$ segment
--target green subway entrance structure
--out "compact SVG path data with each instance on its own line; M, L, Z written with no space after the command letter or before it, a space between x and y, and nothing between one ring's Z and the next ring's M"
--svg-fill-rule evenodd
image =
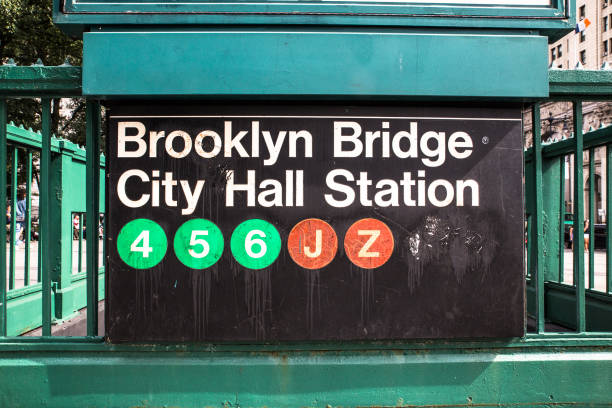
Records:
M11 262L15 225L0 263L0 406L262 407L267 406L349 407L370 406L612 406L612 233L607 233L605 288L586 287L585 255L583 234L577 234L572 252L563 250L565 157L574 155L574 180L583 180L583 151L607 148L608 172L612 171L612 127L582 132L582 101L612 99L612 71L548 71L546 45L575 27L574 2L556 0L207 2L60 0L53 2L54 22L70 35L83 37L83 67L0 66L0 211L6 211L10 132L7 137L7 99L41 98L40 175L40 282L36 282L42 336L16 337L11 312L21 291L12 281ZM49 131L51 98L85 97L87 118L85 207L71 212L52 205L59 150ZM52 231L77 211L85 221L70 244L87 248L83 274L71 290L53 259L67 245ZM562 99L573 103L574 137L543 145L539 103ZM60 336L52 330L64 317L71 291L86 299L87 335L78 337ZM585 185L575 183L574 230L583 230ZM573 254L573 280L564 279L564 258ZM531 109L533 139L527 143L524 116ZM99 300L104 298L104 332L99 331ZM90 237L101 227L100 213L104 213L102 241ZM105 141L102 137L102 105L106 116Z

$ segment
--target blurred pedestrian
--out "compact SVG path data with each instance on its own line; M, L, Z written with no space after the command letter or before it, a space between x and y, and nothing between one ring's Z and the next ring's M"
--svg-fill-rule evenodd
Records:
M80 234L80 218L78 214L73 217L73 239L78 239Z
M23 191L18 191L18 199L16 207L16 230L15 232L16 236L16 240L15 244L18 245L23 244L24 241L21 240L21 235L25 230L25 221L27 209L25 194ZM25 236L24 240L28 238Z

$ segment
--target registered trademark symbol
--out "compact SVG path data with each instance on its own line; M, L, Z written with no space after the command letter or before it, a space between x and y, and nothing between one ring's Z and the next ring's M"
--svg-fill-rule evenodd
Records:
M488 144L489 142L489 138L486 136L485 135L482 139L482 143L484 144Z

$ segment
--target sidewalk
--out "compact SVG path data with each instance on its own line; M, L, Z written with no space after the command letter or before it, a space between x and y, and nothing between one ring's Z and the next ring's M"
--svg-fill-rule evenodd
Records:
M596 250L594 254L594 261L595 266L594 270L595 274L594 278L595 290L605 292L606 288L606 252L602 250ZM565 249L564 254L564 283L569 284L573 284L573 253L571 249ZM589 267L588 252L585 251L585 287L589 289L589 273L588 271Z
M60 324L53 324L51 327L52 336L87 336L87 308L83 308L78 311L78 315L69 320L64 321ZM102 337L105 333L104 317L105 305L104 300L98 302L98 335ZM42 328L39 328L22 334L22 336L42 336Z
M15 248L15 289L24 287L24 281L25 261L26 251L24 245L22 244ZM82 249L81 253L82 259L82 267L80 272L78 269L78 240L72 240L72 274L76 274L85 271L86 259L86 240L82 240ZM36 284L38 276L38 241L30 241L30 284ZM8 243L6 244L7 264L7 289L8 287L8 282L10 263L9 255L10 247ZM103 267L103 253L102 240L99 240L99 266Z

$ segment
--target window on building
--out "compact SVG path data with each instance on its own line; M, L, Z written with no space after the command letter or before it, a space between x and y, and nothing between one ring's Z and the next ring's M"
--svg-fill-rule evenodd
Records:
M608 48L609 44L607 40L603 41L603 56L607 56L608 54Z
M604 16L603 18L602 27L602 31L604 31L604 32L608 30L608 16Z
M581 31L583 32L580 32L580 42L584 42L586 39L585 31Z
M602 8L606 8L608 5L608 0L603 0L602 3Z
M580 20L583 20L585 17L585 13L586 13L585 9L585 5L584 5L579 8L579 16Z
M562 46L561 44L557 46L557 57L561 57L562 55Z
M554 46L551 50L551 59L553 62L556 58L556 49Z
M580 61L582 65L585 65L586 63L586 50L582 50L581 52L580 50Z

